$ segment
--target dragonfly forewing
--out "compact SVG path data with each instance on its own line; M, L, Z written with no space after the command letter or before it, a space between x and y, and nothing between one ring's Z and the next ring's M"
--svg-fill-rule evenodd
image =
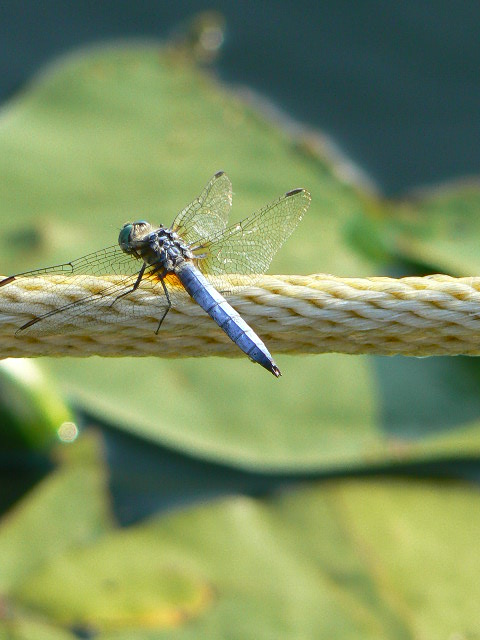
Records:
M176 216L171 228L181 237L183 241L190 245L203 242L217 236L225 230L232 204L232 185L230 180L224 172L217 172L208 184L200 196Z
M255 284L259 277L267 271L274 256L302 219L311 201L310 193L303 189L296 189L286 194L241 222L233 225L214 238L193 248L195 254L206 255L198 260L198 268L207 276L215 275L217 284L222 283L223 292L234 292L246 286ZM248 275L249 279L241 278L238 286L231 286L235 275ZM221 278L226 274L232 274L227 278Z

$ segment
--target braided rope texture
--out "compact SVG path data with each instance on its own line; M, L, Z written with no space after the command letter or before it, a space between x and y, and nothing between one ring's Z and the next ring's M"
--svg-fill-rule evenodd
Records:
M229 301L259 335L273 353L308 354L331 353L426 356L435 355L480 354L480 277L457 278L441 275L395 279L383 277L367 278L342 278L321 274L307 276L262 276L255 287L242 289L240 294L228 297ZM98 312L94 305L86 306L82 315L48 333L16 330L31 319L104 289L115 277L87 279L75 288L64 276L52 289L52 276L18 279L0 289L0 357L69 356L146 356L179 357L218 355L231 357L243 355L195 302L185 293L179 294L158 335L154 334L162 311L158 297L143 287ZM33 326L41 329L42 321Z

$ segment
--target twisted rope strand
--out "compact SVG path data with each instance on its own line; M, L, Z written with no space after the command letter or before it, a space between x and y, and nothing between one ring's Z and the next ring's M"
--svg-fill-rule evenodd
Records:
M480 354L480 277L454 278L444 275L395 279L382 277L366 278L342 278L319 274L308 276L262 276L254 289L250 287L229 298L230 302L259 335L273 353L297 353L400 354L414 356ZM33 279L22 278L0 288L0 357L67 356L147 356L176 357L213 355L242 356L241 352L185 292L176 292L174 305L157 336L155 332L161 311L158 295L141 286L137 291L98 312L93 305L86 305L82 316L71 318L65 326L50 326L50 333L35 333L35 329L42 329L43 321L16 336L15 331L31 319L99 291L115 281L115 277L86 279L81 285L65 276L47 276ZM243 280L240 276L233 277L236 284Z

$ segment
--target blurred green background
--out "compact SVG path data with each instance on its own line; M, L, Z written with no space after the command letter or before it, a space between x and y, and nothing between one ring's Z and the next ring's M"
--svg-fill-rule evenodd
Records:
M279 381L245 359L67 359L2 362L0 370L0 639L280 638L480 638L479 591L479 502L480 411L478 362L471 357L418 359L330 355L277 358L284 375ZM332 273L345 276L428 274L479 275L477 236L480 190L475 180L451 180L479 173L478 44L479 9L466 3L447 12L442 2L392 5L366 1L354 9L350 3L174 3L26 3L6 2L0 8L0 95L4 100L0 120L0 272L6 274L68 260L113 243L123 222L137 217L168 225L219 168L227 171L234 185L233 220L239 220L293 187L304 186L313 193L310 211L273 263L271 273Z

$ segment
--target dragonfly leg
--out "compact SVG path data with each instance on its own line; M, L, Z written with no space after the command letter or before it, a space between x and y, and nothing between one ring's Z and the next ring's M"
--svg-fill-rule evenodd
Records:
M164 282L164 277L160 277L160 281L164 290L167 302L167 306L165 311L162 316L158 324L155 334L158 335L159 332L162 324L172 305L168 291Z
M132 288L121 294L116 297L112 302L110 306L113 306L113 304L123 297L135 291L139 286L144 274L145 269L147 265L144 263Z

